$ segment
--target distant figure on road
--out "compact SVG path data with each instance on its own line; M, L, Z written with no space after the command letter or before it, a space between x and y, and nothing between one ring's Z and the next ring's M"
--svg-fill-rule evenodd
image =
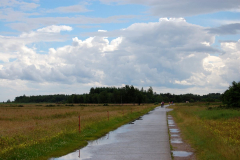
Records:
M164 107L164 102L161 102L161 107Z

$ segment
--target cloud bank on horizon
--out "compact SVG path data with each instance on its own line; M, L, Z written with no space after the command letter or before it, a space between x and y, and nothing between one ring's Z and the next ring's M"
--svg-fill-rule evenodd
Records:
M236 0L224 1L203 1L193 0L175 1L151 0L147 1L139 0L118 0L82 1L76 4L72 1L59 3L49 2L42 0L1 0L0 5L0 19L1 23L0 40L0 86L1 92L0 101L13 100L15 96L23 95L60 94L84 93L89 91L90 87L103 86L120 86L127 84L139 87L147 87L152 86L155 92L168 92L176 94L185 93L204 94L216 92L222 92L227 89L231 82L240 80L240 1Z

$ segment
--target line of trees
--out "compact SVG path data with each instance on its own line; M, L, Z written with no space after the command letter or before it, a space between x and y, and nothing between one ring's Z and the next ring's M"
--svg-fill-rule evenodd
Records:
M163 102L161 101L168 102L183 102L187 101L194 102L200 101L207 102L215 102L221 100L221 93L211 93L202 96L194 94L188 93L190 94L183 94L177 95L169 93L162 93L158 94L154 92L152 87L149 87L147 90L135 88L134 86L125 85L124 87L118 87L120 88L112 87L101 87L91 88L89 94L78 94L66 95L62 94L50 95L26 96L27 95L20 96L15 98L14 103L40 103L44 102L51 103L113 103L117 104L126 103L136 103L140 105L142 103L148 103Z
M17 103L43 103L41 102L51 103L66 102L68 99L69 95L59 94L55 94L57 95L44 95L30 96L22 95L24 96L15 97L15 98L14 102Z

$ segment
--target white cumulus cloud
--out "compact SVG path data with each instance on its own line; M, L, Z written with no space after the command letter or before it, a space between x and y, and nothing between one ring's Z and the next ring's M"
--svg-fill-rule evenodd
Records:
M34 84L34 88L42 87L51 85L56 86L60 84L65 88L71 88L77 85L85 87L91 84L101 86L119 86L123 84L132 84L135 86L152 86L158 88L165 87L171 89L183 90L188 90L194 93L198 93L197 88L201 88L201 94L205 90L207 94L211 90L218 91L222 91L226 89L226 85L230 83L234 80L240 79L240 41L236 42L221 42L221 49L216 49L212 45L215 41L215 35L211 34L203 27L191 24L182 19L174 19L161 19L157 22L143 23L136 23L131 25L123 30L90 33L88 34L96 35L82 40L78 37L74 37L71 44L56 48L49 48L48 54L39 54L34 47L29 47L28 44L35 43L48 38L59 36L58 32L72 29L71 27L55 26L46 27L35 31L24 33L17 37L0 37L0 41L2 48L1 55L6 55L0 68L0 78L4 83L16 81L23 82L27 85ZM12 55L16 59L13 61L9 61ZM111 40L105 37L116 37Z
M52 26L48 26L37 30L37 32L47 32L54 33L58 33L62 31L71 31L72 29L72 27L64 25L56 26L58 25L50 25Z

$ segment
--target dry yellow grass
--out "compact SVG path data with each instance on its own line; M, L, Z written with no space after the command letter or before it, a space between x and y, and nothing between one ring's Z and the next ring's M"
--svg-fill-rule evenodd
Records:
M81 115L81 129L83 129L94 123L96 123L100 121L107 120L108 116L107 111L109 111L110 119L116 117L122 116L127 113L140 111L147 107L150 107L150 105L139 106L135 105L118 105L100 106L96 105L80 106L77 103L73 106L66 106L62 104L58 106L53 103L54 107L46 107L47 104L40 106L36 104L25 104L24 107L13 107L13 105L2 104L0 107L0 149L2 153L10 150L17 146L21 146L35 144L44 140L49 139L58 135L66 131L71 132L71 131L76 132L78 129L78 116Z

